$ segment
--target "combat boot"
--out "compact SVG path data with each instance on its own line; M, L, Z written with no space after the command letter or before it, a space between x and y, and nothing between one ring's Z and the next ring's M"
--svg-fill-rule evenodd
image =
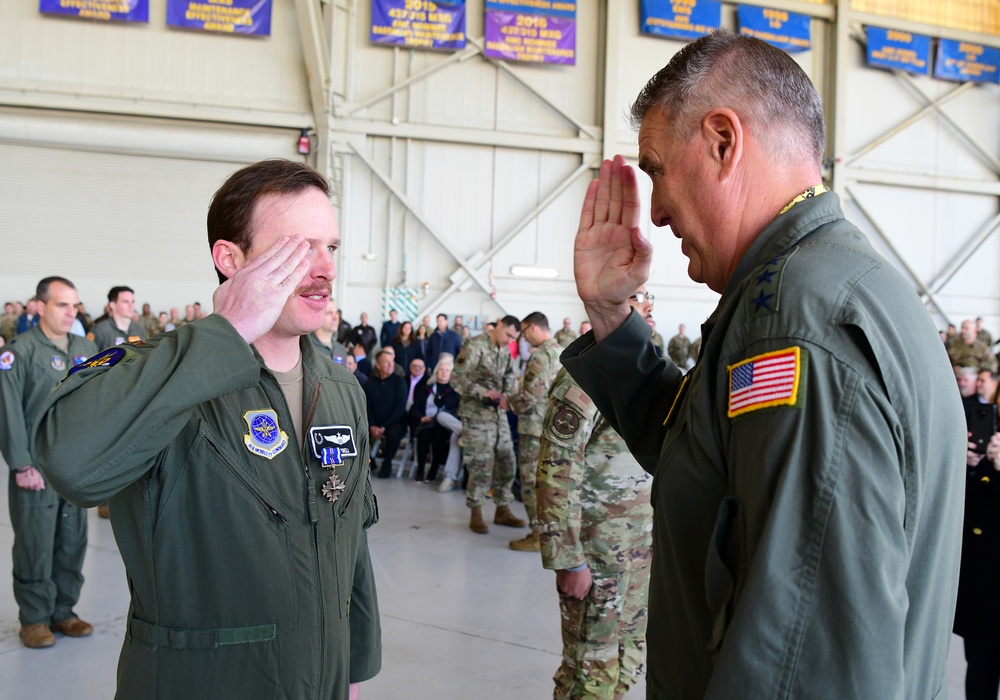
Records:
M474 532L478 534L483 534L488 533L488 527L483 518L481 507L473 507L471 510L469 527Z
M508 506L506 504L497 506L494 519L494 523L496 524L519 528L527 525L526 521L518 518L514 515Z
M516 551L540 552L540 545L539 534L532 532L522 539L509 542L509 548Z

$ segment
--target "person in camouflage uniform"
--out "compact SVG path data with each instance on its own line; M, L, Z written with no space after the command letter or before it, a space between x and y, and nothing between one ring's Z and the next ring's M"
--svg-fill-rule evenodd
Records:
M678 334L671 338L668 343L667 350L668 355L675 365L683 369L686 368L691 344L690 340L685 336L685 324L680 324L678 328Z
M486 493L492 487L496 510L494 523L514 527L524 527L526 523L513 514L508 505L513 499L511 488L514 476L514 456L510 428L506 418L507 396L515 387L513 363L508 346L518 335L519 319L506 315L491 329L462 345L450 383L461 397L459 414L463 427L462 443L468 475L466 502L470 510L470 530L482 534L489 530L482 516L482 507Z
M976 317L975 322L975 326L977 330L977 339L984 343L987 348L991 348L993 341L991 334L983 327L983 321L982 317Z
M997 371L997 359L983 342L978 340L975 322L971 320L962 321L960 336L948 347L948 356L953 366L961 366L974 367L978 370Z
M534 349L528 361L519 390L508 398L509 408L518 415L518 465L521 478L521 496L526 510L531 531L525 538L509 542L510 548L519 551L539 551L535 495L535 479L543 421L547 405L549 390L560 368L559 355L562 350L561 344L553 338L546 316L540 312L533 312L521 321L522 334Z
M579 336L571 327L571 319L567 316L564 320L562 329L555 333L555 339L561 347L566 347Z
M650 502L652 479L628 451L623 439L608 424L585 393L565 370L560 370L553 385L544 422L537 473L537 508L543 566L555 571L562 623L563 659L555 675L554 699L620 699L644 672L646 614L652 546L652 508Z

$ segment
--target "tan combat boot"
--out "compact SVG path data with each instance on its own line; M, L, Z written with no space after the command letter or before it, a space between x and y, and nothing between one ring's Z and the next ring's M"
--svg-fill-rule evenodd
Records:
M474 532L480 534L484 534L488 532L488 527L483 518L481 507L473 507L471 510L469 527Z
M540 550L540 545L539 534L532 532L525 537L519 540L509 541L509 548L516 551L539 552Z
M507 505L497 505L494 522L496 524L519 528L527 525L526 521L518 518L513 514Z

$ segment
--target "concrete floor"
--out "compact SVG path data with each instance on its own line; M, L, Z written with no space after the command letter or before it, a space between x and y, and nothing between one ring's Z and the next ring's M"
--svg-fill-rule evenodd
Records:
M551 697L551 677L560 660L559 620L553 574L542 569L537 555L509 551L507 541L525 532L492 525L489 535L475 535L467 529L468 514L461 491L441 495L433 488L398 479L374 482L382 520L369 534L378 585L383 631L383 669L379 676L362 686L362 700L434 699L531 700ZM7 583L0 594L0 700L72 698L106 700L114 696L116 667L128 601L124 571L108 521L99 519L92 509L84 588L77 612L96 627L93 637L82 639L59 638L55 648L29 651L19 642L16 606ZM961 700L964 668L961 640L955 637L948 663L950 700ZM6 507L0 516L0 571L9 576L12 533ZM7 478L0 480L0 503L6 503ZM641 683L628 697L643 698L646 691Z

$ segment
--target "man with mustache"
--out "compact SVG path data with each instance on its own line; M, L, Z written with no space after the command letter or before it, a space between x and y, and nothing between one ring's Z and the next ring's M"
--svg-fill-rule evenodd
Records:
M378 520L368 469L369 440L364 395L352 373L317 352L307 335L322 326L335 273L334 256L341 241L326 179L303 164L276 159L250 165L233 174L214 195L207 219L211 254L221 283L214 296L214 314L147 342L132 342L100 352L67 377L40 412L33 441L43 473L57 491L84 507L110 498L113 528L126 568L132 596L118 672L117 699L206 697L347 699L356 695L356 684L377 674L381 661L379 617L365 531Z

